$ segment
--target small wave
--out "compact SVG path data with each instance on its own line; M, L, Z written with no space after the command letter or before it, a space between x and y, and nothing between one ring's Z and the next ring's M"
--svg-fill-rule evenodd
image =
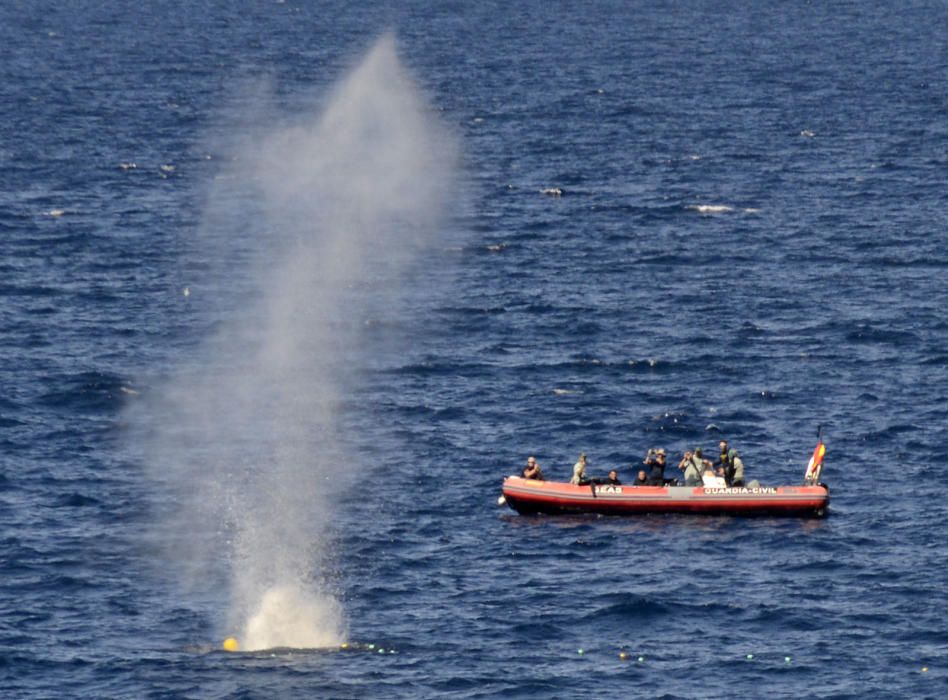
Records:
M915 332L907 330L898 330L890 328L876 326L869 322L857 322L854 327L848 330L845 336L847 341L854 343L871 344L884 343L899 346L899 345L910 346L916 345L919 341L919 337Z
M41 403L52 408L64 408L80 411L107 411L115 409L127 394L126 382L119 377L107 373L93 372L83 372L73 376L62 378L56 383L60 386L38 397Z
M90 496L85 496L78 493L74 493L62 496L56 501L56 506L61 507L83 507L100 505L102 503L97 499Z
M556 187L552 188L545 188L540 190L541 194L557 198L563 196L563 189Z
M563 629L559 626L550 622L533 620L528 622L515 624L511 626L511 633L517 638L524 638L530 640L546 640L560 637L563 633Z
M55 296L63 294L62 290L44 286L24 286L4 285L0 284L0 296L34 296L38 297Z
M624 594L615 597L613 602L593 612L592 618L598 620L605 618L619 618L623 620L642 620L660 617L669 613L669 608L659 600L634 594Z
M647 358L643 359L631 359L626 362L628 367L638 371L649 371L659 369L664 363L660 360L656 358Z
M15 418L7 418L3 416L0 416L0 428L13 428L19 425L23 425L23 421L20 421ZM2 481L2 475L0 475L0 481Z
M686 208L699 212L698 213L707 215L710 214L725 213L734 211L734 208L726 205L690 205Z

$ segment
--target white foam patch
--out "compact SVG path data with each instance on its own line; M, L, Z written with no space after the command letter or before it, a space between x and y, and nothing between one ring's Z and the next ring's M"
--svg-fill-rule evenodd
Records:
M733 207L725 205L692 205L687 207L702 214L708 214L725 213L733 211Z
M244 632L241 647L247 651L281 648L311 649L337 646L345 640L342 609L336 600L328 596L304 591L294 586L282 585L271 588L263 595L258 608L249 616Z

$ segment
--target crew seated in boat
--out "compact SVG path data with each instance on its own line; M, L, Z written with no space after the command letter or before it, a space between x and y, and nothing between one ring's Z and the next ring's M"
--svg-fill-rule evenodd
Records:
M522 477L526 479L541 480L545 480L540 466L534 456L529 456L527 462L527 464L522 471Z
M649 479L647 472L643 469L638 471L636 478L633 483L634 486L641 486L648 485Z
M573 475L569 482L570 484L579 485L588 484L590 480L587 476L585 471L587 462L587 458L585 453L581 453L578 460L573 468Z
M616 470L610 470L606 478L600 477L591 477L590 482L597 485L621 485L621 482L618 478Z

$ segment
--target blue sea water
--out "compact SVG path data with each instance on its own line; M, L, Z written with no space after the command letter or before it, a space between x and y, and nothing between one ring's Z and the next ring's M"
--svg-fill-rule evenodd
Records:
M939 488L948 432L948 8L941 2L879 3L370 2L116 3L87 1L0 4L0 687L4 697L162 697L493 698L657 697L936 698L948 696L948 563L942 531L948 512ZM228 230L224 246L203 247L214 187L228 167L228 144L261 126L250 86L264 84L288 122L322 111L338 82L386 30L394 33L400 58L459 147L458 184L440 235L422 253L396 304L366 323L393 331L402 343L339 348L338 360L360 378L336 408L352 463L335 464L318 505L329 517L322 585L334 591L345 612L350 648L226 654L227 532L191 532L221 545L204 578L182 584L183 563L168 553L174 489L150 468L128 425L136 407L202 353L199 349L259 291L220 261L267 253L253 218ZM825 433L832 512L823 520L651 517L621 519L521 517L496 505L501 480L535 453L548 476L566 479L579 451L589 453L594 474L616 466L627 479L649 446L713 448L725 436L742 452L750 476L770 485L800 481L819 426Z

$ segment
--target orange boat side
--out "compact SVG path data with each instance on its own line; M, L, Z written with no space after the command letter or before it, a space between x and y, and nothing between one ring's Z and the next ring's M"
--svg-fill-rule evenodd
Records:
M829 490L825 485L762 487L753 488L737 487L714 487L654 486L572 485L567 483L531 480L511 475L503 483L503 493L507 503L515 510L523 514L540 513L595 513L613 515L649 513L686 513L752 515L799 515L824 516L829 500Z

